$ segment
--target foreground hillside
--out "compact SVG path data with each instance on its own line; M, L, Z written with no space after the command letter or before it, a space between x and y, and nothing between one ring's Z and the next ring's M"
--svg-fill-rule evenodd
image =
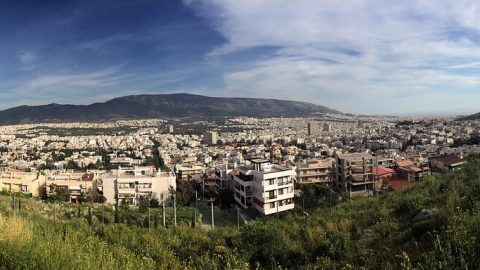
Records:
M56 121L84 121L101 120L181 117L213 117L236 116L269 117L292 116L308 116L316 113L339 112L323 106L303 102L268 99L240 98L225 98L186 94L167 94L163 95L135 95L116 98L102 103L96 103L89 105L66 105L54 104L38 106L22 106L0 111L0 124L9 124Z
M275 217L252 222L239 228L223 228L212 231L187 227L146 229L124 224L107 224L103 226L96 220L90 221L74 216L55 221L28 208L28 204L16 213L12 213L9 197L0 197L0 268L43 269L205 269L235 269L264 268L331 269L433 269L480 269L480 161L474 159L460 172L445 175L433 176L415 185L412 189L397 193L391 192L375 197L354 199L342 202L331 208L323 207L311 212L308 217L291 215L283 217L279 220Z

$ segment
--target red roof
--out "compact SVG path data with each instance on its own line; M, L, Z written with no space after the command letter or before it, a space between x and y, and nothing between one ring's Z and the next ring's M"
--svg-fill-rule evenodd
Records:
M412 186L412 183L406 179L398 178L397 178L389 181L389 187L394 190L396 191L404 189L409 188Z
M379 167L374 167L374 172L375 176L381 176L389 174L394 173L394 170L386 167L378 166Z
M418 168L412 161L407 159L408 160L398 161L396 163L399 168L405 168L412 171L417 173L422 172L422 169Z
M462 162L462 160L457 156L453 154L451 155L445 155L441 156L433 157L431 159L439 161L445 164L450 165Z

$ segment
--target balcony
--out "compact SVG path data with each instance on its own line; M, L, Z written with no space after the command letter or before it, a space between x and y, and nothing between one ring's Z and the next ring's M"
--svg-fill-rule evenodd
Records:
M269 195L265 198L268 200L276 199L277 197L277 195Z
M236 177L245 182L254 181L254 176L252 175L247 175L240 173L239 174L234 177Z
M291 180L287 181L282 181L278 182L278 184L276 185L280 186L289 185L293 183L293 181Z

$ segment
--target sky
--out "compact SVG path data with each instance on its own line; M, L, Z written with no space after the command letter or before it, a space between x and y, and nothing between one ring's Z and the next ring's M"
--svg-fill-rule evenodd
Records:
M187 0L181 1L137 0L84 0L74 1L32 0L14 1L0 0L0 109L23 105L36 105L53 103L70 104L88 104L126 95L174 93L180 92L213 96L269 98L304 101L322 105L345 112L363 114L417 114L426 113L462 114L480 111L480 2L468 0L410 0L396 1L374 0Z

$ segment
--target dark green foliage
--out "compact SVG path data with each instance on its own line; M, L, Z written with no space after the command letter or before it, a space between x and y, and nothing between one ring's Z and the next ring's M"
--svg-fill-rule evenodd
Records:
M70 199L70 193L68 190L68 189L60 187L54 184L51 184L50 187L51 192L53 192L53 194L54 195L48 196L47 200L51 201L68 202Z
M176 187L176 191L172 189L171 188L170 192L173 196L174 193L176 199L177 205L183 205L188 206L190 202L195 200L195 191L193 187L193 183L189 181L187 181L177 180Z

